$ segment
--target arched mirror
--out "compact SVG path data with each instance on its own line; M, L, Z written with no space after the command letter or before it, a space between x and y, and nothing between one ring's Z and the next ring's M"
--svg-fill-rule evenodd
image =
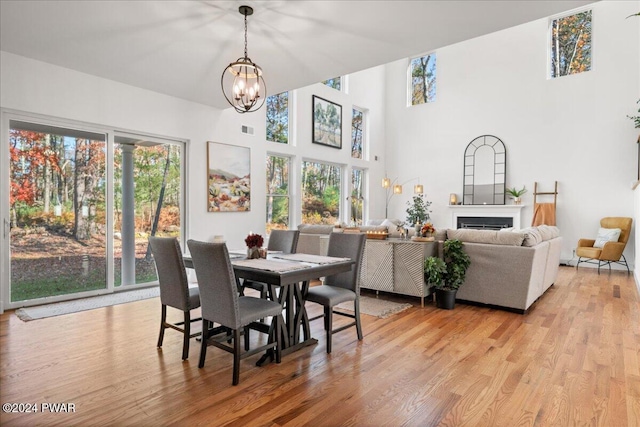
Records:
M506 149L503 142L497 137L490 135L483 135L472 140L466 148L464 156L464 173L463 204L468 205L505 205L506 165Z

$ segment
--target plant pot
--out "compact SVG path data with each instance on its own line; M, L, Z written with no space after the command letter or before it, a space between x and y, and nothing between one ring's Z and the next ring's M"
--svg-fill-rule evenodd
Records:
M457 290L436 289L436 305L438 308L452 310L450 309L454 309Z
M520 205L522 201L521 197L514 197L513 200L514 200L514 204L516 205Z

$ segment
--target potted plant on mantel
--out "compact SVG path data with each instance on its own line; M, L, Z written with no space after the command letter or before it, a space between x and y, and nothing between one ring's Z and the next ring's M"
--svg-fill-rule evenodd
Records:
M444 251L444 260L437 257L427 257L424 262L424 278L426 283L433 284L436 289L436 304L438 308L449 309L453 309L455 305L455 300L457 291L464 282L467 270L471 262L470 257L465 253L462 242L457 239L446 240L443 244Z
M511 188L506 188L506 192L510 195L516 205L520 205L521 203L521 195L527 192L525 185L523 188L519 190L515 187Z

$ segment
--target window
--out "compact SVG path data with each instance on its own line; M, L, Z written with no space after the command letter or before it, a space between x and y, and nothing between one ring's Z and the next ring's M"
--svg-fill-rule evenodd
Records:
M281 157L273 155L268 155L266 159L266 183L267 187L266 192L267 196L266 205L266 229L268 234L274 229L289 229L289 173L290 159L287 157Z
M288 144L289 123L288 92L284 92L276 95L268 96L266 101L267 105L266 120L266 137L267 141Z
M584 72L591 70L591 47L592 11L588 10L580 13L551 20L551 27L550 48L551 56L551 78Z
M332 225L339 222L340 212L341 167L324 163L309 161L302 161L302 223L307 224L328 224Z
M351 158L363 159L364 128L364 124L365 114L363 110L354 107L352 111L352 120L351 143Z
M351 182L350 213L350 221L352 225L357 226L363 225L363 212L364 190L364 176L365 172L363 169L353 168L351 175Z
M436 98L436 53L411 59L410 64L410 87L411 105L416 105L425 103L434 102Z
M342 89L342 84L341 77L336 77L329 79L322 82L324 84L330 87L339 91L343 90Z

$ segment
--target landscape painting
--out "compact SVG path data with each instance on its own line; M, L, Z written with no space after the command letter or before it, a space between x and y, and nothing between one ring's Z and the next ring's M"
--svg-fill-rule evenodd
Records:
M208 212L237 212L250 210L250 191L251 187L250 172L250 148L237 146L214 142L208 142L207 152L208 162Z
M340 149L342 146L342 138L341 134L342 126L342 118L341 120L342 108L340 105L314 95L313 98L313 143L325 145Z

